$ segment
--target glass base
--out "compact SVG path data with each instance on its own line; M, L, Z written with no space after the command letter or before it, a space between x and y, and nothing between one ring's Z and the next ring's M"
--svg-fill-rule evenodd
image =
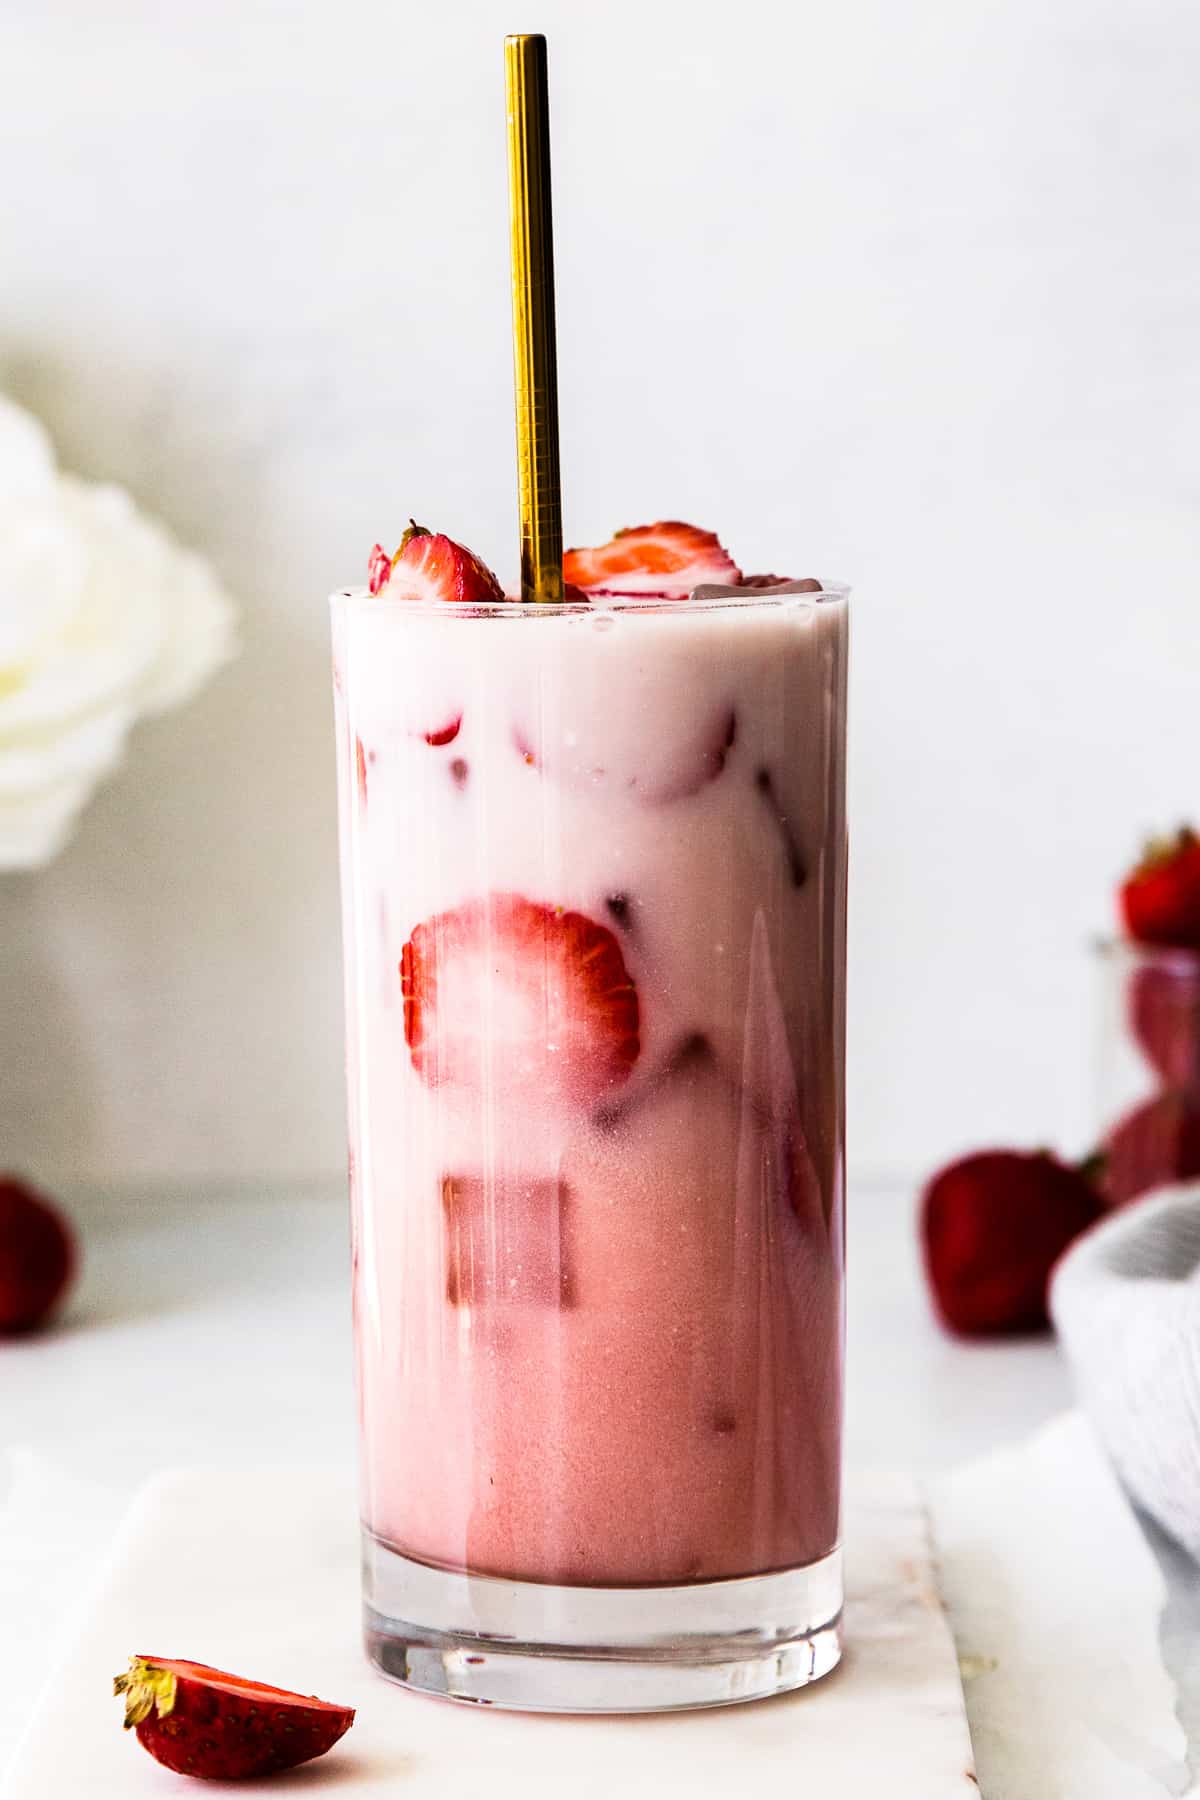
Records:
M363 1532L366 1646L371 1660L388 1679L432 1695L508 1709L560 1713L629 1713L701 1708L755 1700L800 1688L830 1672L841 1659L842 1568L840 1550L807 1567L751 1577L673 1587L570 1587L461 1574L412 1561Z

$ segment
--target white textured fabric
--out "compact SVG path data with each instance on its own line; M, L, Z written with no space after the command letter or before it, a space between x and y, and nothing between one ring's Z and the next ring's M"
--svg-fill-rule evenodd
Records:
M38 1709L0 1794L8 1800L157 1800L190 1784L167 1775L122 1730L110 1679L133 1651L203 1660L357 1707L358 1720L342 1746L308 1772L280 1783L413 1800L613 1800L723 1800L749 1793L835 1796L841 1800L978 1800L954 1647L934 1585L926 1513L912 1483L898 1477L852 1485L848 1506L850 1651L842 1669L815 1688L764 1704L640 1719L558 1719L442 1705L391 1687L367 1668L359 1646L357 1532L352 1484L325 1470L288 1473L182 1473L153 1482L133 1508L79 1636ZM70 1731L64 1731L59 1696L71 1694ZM205 1793L234 1793L234 1787L213 1783Z
M1024 1444L995 1453L931 1484L930 1501L943 1589L961 1657L980 1786L987 1800L1159 1800L1192 1792L1184 1732L1175 1715L1176 1697L1159 1649L1159 1623L1166 1592L1162 1574L1084 1417L1074 1412L1052 1422Z
M1141 1507L1196 1558L1200 1559L1200 1184L1188 1184L1122 1210L1081 1238L1063 1260L1054 1279L1051 1304L1054 1320L1074 1370L1080 1397L1121 1477Z

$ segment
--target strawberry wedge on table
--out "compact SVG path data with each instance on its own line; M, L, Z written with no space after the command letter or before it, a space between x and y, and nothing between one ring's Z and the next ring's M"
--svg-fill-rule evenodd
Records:
M326 1754L354 1723L355 1710L259 1683L194 1662L135 1655L127 1671L114 1679L114 1693L125 1698L125 1728L134 1730L141 1744L160 1764L177 1773L210 1780L240 1780L272 1775Z

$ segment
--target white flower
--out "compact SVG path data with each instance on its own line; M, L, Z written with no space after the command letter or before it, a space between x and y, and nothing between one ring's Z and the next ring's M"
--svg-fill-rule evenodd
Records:
M182 703L233 652L234 608L209 565L136 508L124 491L59 473L48 437L36 419L0 397L0 869L36 868L62 848L94 787L116 766L136 718Z

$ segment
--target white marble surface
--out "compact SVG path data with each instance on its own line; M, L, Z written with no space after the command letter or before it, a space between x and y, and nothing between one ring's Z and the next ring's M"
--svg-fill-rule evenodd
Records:
M78 1615L87 1580L137 1486L167 1467L294 1465L319 1459L352 1468L355 1415L351 1387L345 1209L340 1193L311 1189L242 1195L144 1196L139 1206L111 1211L89 1241L84 1283L62 1327L48 1336L0 1346L0 1722L0 1760L34 1694L40 1668ZM1068 1402L1066 1373L1051 1341L968 1347L944 1338L930 1318L917 1266L909 1193L880 1187L851 1192L848 1459L852 1467L930 1473L1022 1436ZM24 1471L20 1552L11 1520L6 1534L4 1503Z
M1178 1657L1164 1657L1160 1627L1167 1582L1085 1415L1076 1411L1053 1420L1018 1446L992 1453L928 1484L941 1584L963 1660L978 1778L985 1800L1155 1800L1195 1793L1184 1721L1189 1710L1175 1686L1185 1674Z
M512 576L516 545L499 36L516 23L545 29L552 45L565 520L574 542L664 514L718 528L749 565L839 575L854 583L850 1112L859 1167L921 1169L986 1138L1077 1143L1091 1129L1086 936L1105 921L1111 879L1144 832L1193 812L1200 746L1197 469L1200 277L1200 11L1191 0L888 0L692 2L541 0L522 17L485 0L204 0L8 0L0 10L0 381L46 417L69 467L117 479L214 558L245 611L245 657L191 709L147 729L68 855L42 878L1 882L0 1142L45 1175L299 1175L340 1165L343 1109L325 593L413 513L468 539Z
M44 1694L3 1789L4 1800L52 1800L83 1793L91 1800L150 1800L164 1791L163 1772L121 1732L110 1683L132 1644L149 1651L186 1640L193 1657L240 1670L264 1671L280 1682L357 1708L355 1727L333 1755L292 1780L306 1789L344 1788L364 1797L403 1794L414 1800L476 1800L483 1794L550 1800L567 1793L575 1800L700 1800L737 1794L749 1774L755 1791L787 1792L796 1784L846 1800L966 1800L977 1793L955 1649L935 1588L925 1508L910 1480L888 1476L851 1484L847 1502L847 1652L842 1668L815 1689L754 1706L665 1717L557 1720L446 1706L387 1688L363 1662L357 1609L358 1547L351 1482L311 1464L266 1476L221 1473L169 1475L139 1497L61 1679L75 1697L70 1736L64 1737L56 1694Z

